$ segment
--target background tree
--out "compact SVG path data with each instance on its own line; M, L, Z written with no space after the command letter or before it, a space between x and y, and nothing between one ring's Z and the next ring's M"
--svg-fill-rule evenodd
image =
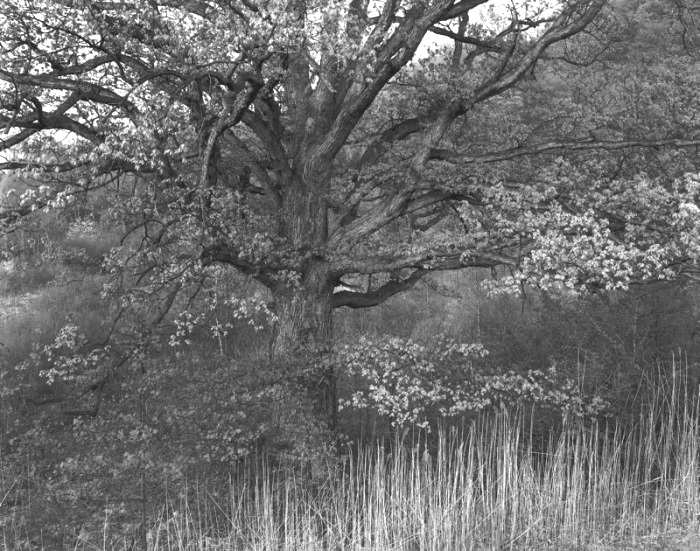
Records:
M332 346L332 309L372 307L409 288L431 271L507 265L520 269L512 284L528 281L595 287L625 286L633 278L676 274L676 263L697 257L696 180L658 180L611 171L612 159L597 164L542 154L596 149L619 150L640 146L672 147L697 145L693 121L676 135L641 136L595 130L586 114L550 133L527 101L567 90L549 71L542 86L537 80L544 62L592 64L612 47L618 28L616 4L600 0L513 3L507 8L487 0L383 2L158 2L142 3L2 1L0 120L6 131L0 146L8 154L1 168L30 172L38 183L1 213L8 232L35 209L63 206L101 197L104 222L123 228L123 238L100 261L108 280L103 292L114 299L113 328L129 320L130 355L142 349L159 323L172 321L183 338L191 326L190 304L216 282L218 265L228 266L266 286L274 300L270 356L279 360L300 356L294 376L320 414L334 427L336 367L316 359ZM431 46L418 64L431 34L450 39L446 52Z

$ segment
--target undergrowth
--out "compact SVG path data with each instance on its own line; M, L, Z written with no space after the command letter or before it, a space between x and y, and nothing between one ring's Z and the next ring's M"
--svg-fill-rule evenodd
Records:
M116 534L111 530L109 512L105 512L102 534L79 534L71 549L140 549L178 551L230 550L255 551L381 550L385 551L502 550L695 549L700 547L700 517L698 404L676 370L665 387L660 388L634 426L623 428L611 422L587 425L564 418L563 427L540 449L534 449L523 415L505 411L481 417L463 430L440 433L436 451L430 454L422 444L411 448L401 443L364 449L327 466L327 477L310 479L303 471L270 466L264 460L242 464L232 471L226 493L213 494L203 482L169 496L136 535ZM41 548L41 541L29 541L18 515L6 514L2 518L2 544L5 549ZM12 492L7 486L4 499L9 500Z

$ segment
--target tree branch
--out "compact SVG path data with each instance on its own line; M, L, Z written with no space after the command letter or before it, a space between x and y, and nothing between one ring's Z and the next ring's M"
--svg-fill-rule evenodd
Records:
M101 143L103 138L87 126L64 115L80 101L80 94L73 92L52 112L46 113L42 104L37 98L29 98L34 108L34 112L30 115L18 118L18 112L21 106L16 106L12 117L0 116L0 123L5 123L8 130L12 127L32 130L31 134L21 132L7 140L0 140L0 150L8 148L19 143L17 136L23 136L27 137L32 134L44 129L62 129L70 131L93 143Z
M440 0L423 9L408 10L387 40L384 32L378 32L381 25L385 25L389 30L391 21L395 20L399 2L386 2L385 10L390 9L391 14L383 13L366 43L370 47L375 44L384 44L371 55L359 65L368 64L372 69L370 79L361 78L349 93L347 98L322 142L315 149L314 157L321 159L332 159L342 147L361 118L390 79L404 67L414 56L429 28L440 21L466 14L470 10L488 0L464 0L455 5L452 0ZM396 8L391 11L390 6Z
M459 43L464 44L472 45L483 50L488 51L503 52L503 47L492 42L460 34L450 30L435 26L433 26L428 30L432 33L447 37Z
M611 141L595 140L580 142L549 142L537 145L518 147L495 152L478 155L465 155L464 153L441 149L434 149L429 157L433 160L442 160L461 165L506 161L525 156L542 154L554 151L585 151L598 149L607 150L615 150L628 149L636 147L647 148L656 148L670 146L680 148L700 146L700 139L686 139L670 138L672 139Z
M418 118L411 118L393 125L382 133L381 135L368 146L356 165L356 169L360 169L375 162L388 150L388 146L396 141L400 141L422 130L423 126Z
M270 289L274 289L280 286L280 280L274 277L275 272L294 270L298 270L303 259L298 258L293 262L286 263L282 261L266 261L264 270L259 264L253 261L248 261L240 254L229 247L215 246L206 247L201 254L202 263L206 266L215 263L227 264L238 270L238 271L255 279Z
M414 193L411 187L399 193L390 196L378 205L353 221L342 219L341 224L346 221L346 225L340 225L329 237L328 243L330 247L340 248L347 247L387 225L400 217L431 206L456 196L453 191L433 190L413 197Z
M376 306L384 302L392 296L403 292L413 287L429 270L417 269L412 272L410 276L405 279L396 281L391 281L372 291L361 293L362 292L342 291L335 293L332 298L332 308L338 308L344 306L356 309Z
M469 248L455 248L445 251L425 251L416 254L403 256L375 256L360 258L346 258L331 260L331 274L334 279L350 274L370 274L395 271L403 269L420 269L428 271L434 271L453 270L468 267L480 267L489 268L501 265L516 265L518 256L516 253L520 250L518 246L513 246L514 253L510 255L504 252L492 252ZM500 251L507 250L501 247Z
M488 80L474 91L473 103L482 102L514 86L526 74L532 69L547 48L553 44L565 40L586 28L597 16L608 0L590 0L580 16L571 22L577 8L581 7L581 2L573 3L558 16L547 30L513 68L498 74L498 78Z
M133 113L137 112L136 106L127 99L127 96L122 96L111 90L93 83L74 79L59 78L51 75L23 75L13 74L0 69L0 81L4 81L16 86L18 84L45 89L68 91L78 94L81 99L85 99L107 105L123 107L127 113Z

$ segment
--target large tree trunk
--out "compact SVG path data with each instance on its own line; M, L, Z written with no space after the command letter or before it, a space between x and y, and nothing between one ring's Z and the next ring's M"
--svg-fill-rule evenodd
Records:
M284 215L280 229L280 233L303 262L299 279L282 283L274 291L276 320L273 328L270 350L272 358L296 367L295 379L304 389L313 407L314 413L334 431L337 423L336 372L328 360L333 338L332 325L332 302L334 286L330 277L330 267L325 255L327 235L327 208L324 189L328 185L327 177L315 182L304 182L297 180L289 186L290 192L284 199Z
M294 367L293 377L306 393L316 415L325 422L330 430L335 430L337 418L336 373L328 359L332 344L332 316L331 303L333 288L328 279L328 264L324 261L311 259L299 287L291 286L275 294L275 313L277 317L273 329L270 351L273 358Z

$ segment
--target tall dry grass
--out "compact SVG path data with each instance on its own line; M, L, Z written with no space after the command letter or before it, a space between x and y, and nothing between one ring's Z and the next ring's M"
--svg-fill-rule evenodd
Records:
M635 426L625 430L610 423L588 426L565 419L563 431L551 439L544 452L531 447L521 416L502 413L481 418L462 434L442 434L436 455L394 444L389 453L380 447L353 454L341 468L333 469L325 483L317 487L291 474L264 470L240 478L247 482L232 484L230 498L225 504L204 498L192 504L172 502L147 535L150 549L186 550L223 549L270 551L367 550L405 551L486 550L700 549L699 437L697 402L674 373L667 387L661 388Z

